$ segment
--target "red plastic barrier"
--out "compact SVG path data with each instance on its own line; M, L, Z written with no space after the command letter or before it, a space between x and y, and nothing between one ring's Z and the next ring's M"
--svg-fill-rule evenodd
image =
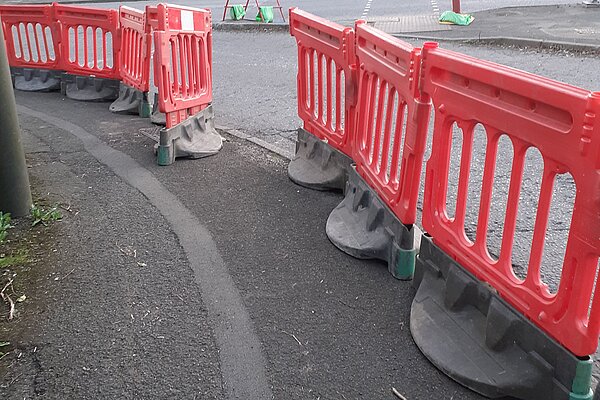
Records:
M150 29L150 25L146 23L146 16L145 12L124 6L119 7L119 20L121 32L120 61L120 73L122 82L143 92L149 92L150 64L151 50Z
M359 173L378 193L398 218L405 224L415 223L421 171L430 112L430 104L427 96L421 97L418 88L418 80L420 57L420 49L371 27L362 21L356 24L356 53L359 71L359 103L357 107L357 124L354 142L354 158Z
M435 121L432 154L427 166L423 219L424 227L437 245L480 279L492 285L501 296L538 326L576 355L585 356L595 352L600 331L600 284L592 294L597 273L600 250L600 125L596 119L600 114L600 93L594 93L535 75L430 46L423 49L422 89L431 96L435 109ZM563 173L571 173L576 187L576 196L558 293L552 294L539 276L555 177ZM525 154L530 146L538 149L542 156L544 168L526 279L520 280L513 271L512 255L518 209L522 188ZM496 261L487 251L487 235L498 142L504 134L512 141L514 154L500 254ZM474 126L481 123L486 131L488 145L485 159L476 237L474 242L467 238L464 227L467 201ZM456 122L464 133L455 218L450 218L446 209L446 197L452 141L452 126Z
M155 55L155 77L159 95L158 98L160 111L167 114L167 128L172 127L205 108L212 100L212 33L211 12L207 10L160 4L157 6L158 22L158 31L154 31Z
M344 27L293 7L290 11L290 34L296 38L298 49L298 113L304 124L304 129L321 139L327 139L329 144L348 155L352 156L352 145L351 140L354 128L356 93L354 37L353 29Z
M35 68L59 70L60 50L60 33L55 22L53 6L49 5L36 6L32 5L0 5L0 14L7 50L7 54L10 66L15 67Z
M62 61L62 69L69 73L94 77L120 80L119 51L121 41L120 37L118 11L114 10L87 8L54 4L55 16L60 21L62 41L61 45Z

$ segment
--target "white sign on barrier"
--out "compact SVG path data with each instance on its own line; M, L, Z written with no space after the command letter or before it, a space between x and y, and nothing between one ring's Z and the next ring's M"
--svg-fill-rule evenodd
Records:
M185 31L193 31L194 29L194 24L193 11L183 10L181 12L181 20L182 30Z

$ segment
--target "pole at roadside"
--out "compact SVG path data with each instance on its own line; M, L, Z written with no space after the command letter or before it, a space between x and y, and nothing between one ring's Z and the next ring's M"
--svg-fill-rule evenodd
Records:
M458 13L460 13L460 0L452 0L452 4L453 12Z
M1 107L0 118L0 211L9 212L14 216L24 216L29 214L32 201L24 152L22 144L18 119L16 109L16 105L6 51L6 47L3 34L3 30L0 23L0 103Z

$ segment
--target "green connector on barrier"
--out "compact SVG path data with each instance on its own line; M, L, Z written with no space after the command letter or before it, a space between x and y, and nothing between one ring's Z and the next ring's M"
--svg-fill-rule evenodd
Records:
M170 152L171 147L167 146L160 146L159 144L157 151L157 164L161 166L167 166L172 164L172 158Z
M138 113L140 117L145 118L149 118L151 115L152 111L152 107L146 99L142 100L144 101L141 101L139 106Z
M576 374L574 380L573 379L572 391L569 398L571 400L593 400L593 392L591 388L592 370L593 365L593 361L591 357L587 360L580 360L576 368Z
M401 248L397 249L396 260L395 264L390 264L389 266L391 274L397 279L404 280L409 280L413 277L415 270L416 255L417 251L416 248L410 249L404 249Z

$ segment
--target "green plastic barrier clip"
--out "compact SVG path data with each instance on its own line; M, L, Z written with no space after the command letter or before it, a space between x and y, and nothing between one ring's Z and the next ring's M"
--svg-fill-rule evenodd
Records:
M273 7L271 6L261 6L259 12L256 17L256 21L259 22L269 23L273 22Z
M439 18L439 23L450 24L465 26L470 24L473 22L474 18L471 14L460 14L450 11L444 11Z
M246 13L245 8L241 5L233 5L230 10L230 15L233 20L239 20L243 19Z

